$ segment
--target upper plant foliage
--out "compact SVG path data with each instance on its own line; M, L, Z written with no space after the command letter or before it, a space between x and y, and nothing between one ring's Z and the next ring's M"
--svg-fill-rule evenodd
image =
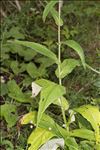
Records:
M48 13L51 12L52 9L55 4L59 2L56 0L57 1L52 1L47 4L43 12L43 21L45 21L47 16L48 16Z
M83 50L79 44L73 40L68 40L65 42L63 43L67 45L77 52L80 57L83 67L86 68L85 59L84 53Z
M59 22L59 19L58 12L53 8L56 3L58 3L58 1L56 0L54 1L52 1L47 4L43 12L43 21L45 22L47 16L49 12L50 12L55 21L55 22L58 26ZM64 25L63 24L63 21L60 17L60 26Z
M35 82L37 83L41 86L42 86L40 98L39 107L38 113L37 124L38 126L38 122L39 123L42 116L42 115L48 106L64 94L65 94L65 88L64 87L50 81L44 80L39 80ZM45 86L42 85L44 85L45 83ZM43 84L42 83L43 81Z

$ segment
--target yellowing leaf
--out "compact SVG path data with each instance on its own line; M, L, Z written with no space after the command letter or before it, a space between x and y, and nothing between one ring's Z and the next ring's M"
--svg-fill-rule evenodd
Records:
M81 107L74 110L77 111L79 113L90 122L92 126L95 131L96 140L97 144L99 140L100 142L100 135L99 131L100 123L100 112L98 108L98 107L90 105L85 105Z
M20 120L20 122L22 125L27 124L31 122L33 122L33 124L36 124L37 116L37 112L35 111L28 113L23 116Z
M49 131L48 131L45 129L40 128L36 128L31 134L28 139L28 144L32 144L31 145L28 149L29 150L38 150L39 147L46 142L51 138L55 136L54 134Z

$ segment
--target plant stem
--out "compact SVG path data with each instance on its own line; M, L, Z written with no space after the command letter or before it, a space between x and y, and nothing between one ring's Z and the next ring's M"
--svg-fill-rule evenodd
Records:
M61 29L60 26L60 22L61 10L62 2L63 1L59 0L59 18L58 31L58 57L59 63L58 64L59 78L59 85L62 85L62 81L60 77L61 67L61 38L60 33ZM67 123L65 113L65 111L62 104L62 100L63 99L59 98L59 101L61 105L61 107L63 118L66 129L67 129Z

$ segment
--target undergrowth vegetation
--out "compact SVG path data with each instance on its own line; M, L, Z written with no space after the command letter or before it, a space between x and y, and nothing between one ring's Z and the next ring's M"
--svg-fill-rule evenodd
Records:
M1 110L1 126L2 130L0 134L1 140L1 150L54 150L58 149L65 150L100 150L100 113L99 109L100 101L100 36L99 32L100 16L100 3L93 1L54 1L50 0L46 1L39 0L35 1L28 1L24 2L19 13L11 9L12 13L9 14L2 19L1 28L1 72L0 70L1 78L1 94L0 98Z

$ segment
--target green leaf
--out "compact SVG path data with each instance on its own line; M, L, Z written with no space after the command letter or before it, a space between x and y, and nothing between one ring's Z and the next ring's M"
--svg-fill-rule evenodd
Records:
M81 141L80 144L80 149L78 150L94 150L94 142L87 141L85 140L86 141Z
M97 142L100 141L99 126L100 128L100 112L98 108L98 107L90 105L85 105L76 109L74 110L79 113L90 122L92 126L95 131L96 140Z
M70 131L70 136L78 137L81 138L85 139L92 140L94 141L95 139L95 135L93 131L86 129L77 129Z
M33 78L35 78L39 77L39 73L37 68L34 63L30 62L27 66L27 71L29 75Z
M17 75L19 73L18 62L19 61L12 61L10 66L14 74Z
M8 35L7 38L14 37L12 38L19 39L24 39L25 38L24 33L23 35L20 31L20 28L18 27L12 27L9 32L5 33Z
M78 60L72 59L65 59L61 64L60 77L59 75L59 71L57 67L56 73L55 71L57 77L63 78L72 72L73 70L76 66L80 66L80 64Z
M62 42L77 52L80 57L83 67L86 68L85 59L84 52L82 48L76 41L72 40L68 40L64 42Z
M57 11L53 8L52 7L51 14L54 19L57 26L58 25L60 24L61 27L63 25L63 21L60 17L60 22L59 20L59 16Z
M0 95L2 96L8 93L7 85L4 83L0 83L1 84L0 91Z
M8 95L12 98L18 101L19 102L25 103L25 102L29 103L32 101L30 100L32 99L28 98L27 97L24 93L23 94L21 90L14 80L12 80L7 83L7 84L9 92L9 94Z
M66 110L70 107L69 106L67 99L62 96L61 99L61 103L58 98L57 100L52 103L55 104L59 106L64 108L64 110Z
M78 144L76 142L75 138L69 137L68 136L65 140L65 144L69 149L70 150L78 150Z
M46 6L43 13L43 19L44 23L48 14L51 10L53 7L58 1L50 1Z
M13 150L14 148L14 147L11 141L7 140L3 140L3 142L2 140L0 144L3 145L5 145L6 149L6 150L10 149L8 150Z
M32 144L31 145L28 149L29 150L38 150L39 147L46 142L51 138L55 136L54 134L49 131L48 131L45 129L40 128L36 128L31 134L28 139L28 144Z
M12 104L3 104L5 105L1 105L1 111L0 115L5 118L6 121L8 125L8 127L11 127L15 125L17 120L17 116L18 117L16 113L16 106Z
M22 41L14 40L13 43L14 43L25 46L34 50L39 53L52 59L56 61L57 63L57 58L55 54L43 45L33 42ZM13 41L8 41L11 42Z
M42 87L40 98L39 107L37 119L37 126L38 124L39 123L42 116L44 112L50 104L54 103L53 102L64 94L65 94L65 88L64 87L54 83L55 82L47 81L46 82L48 82L48 85L44 88ZM45 79L44 81L45 83ZM41 80L40 81L41 83Z

